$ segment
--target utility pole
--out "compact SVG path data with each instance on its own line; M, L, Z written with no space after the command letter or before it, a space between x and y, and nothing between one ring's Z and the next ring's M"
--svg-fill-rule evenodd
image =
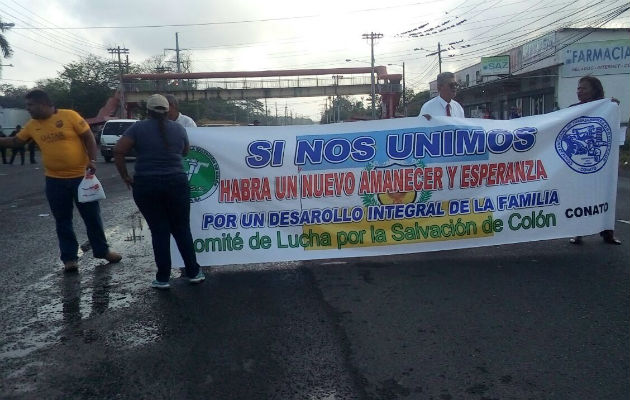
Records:
M129 49L125 48L120 49L120 45L115 48L109 48L107 49L110 54L117 54L117 62L119 70L119 77L120 109L119 107L120 113L120 118L126 118L125 111L125 97L123 81L122 74L123 76L123 63L121 57L122 54L129 55Z
M176 39L176 46L173 50L173 48L166 48L163 50L175 51L176 55L176 61L174 61L176 64L177 73L181 73L181 65L180 52L186 50L190 50L188 49L180 49L179 44L178 36L178 32L177 31L175 35ZM181 87L181 83L183 81L179 78L178 83ZM167 61L170 62L174 62L172 61Z
M188 49L180 49L179 46L178 36L178 32L177 31L175 35L176 37L176 47L174 48L166 48L163 50L168 51L175 51L176 55L176 61L173 62L176 63L176 67L177 73L181 73L181 69L180 52ZM168 62L172 62L174 61L170 61Z
M404 116L407 117L407 106L406 95L405 76L405 64L404 60L402 64L403 72L403 104Z
M445 49L443 50L442 51L440 42L438 42L438 47L437 52L433 52L426 55L427 57L432 56L437 54L438 55L439 69L439 73L443 72L442 71L441 65L442 66L441 52L446 51L448 51Z
M371 45L371 86L372 108L372 120L376 119L375 104L375 88L374 65L374 39L379 39L383 37L384 34L371 32L370 34L364 34L361 36L365 39L370 39Z
M268 115L267 98L265 96L265 125L269 125L269 121L268 120L269 116Z
M336 105L337 111L336 113L337 115L336 119L332 118L336 121L333 122L340 122L341 119L340 114L340 98L338 93L339 81L344 76L342 75L333 75L334 84L335 88ZM333 101L333 111L334 109L335 104ZM333 112L333 117L334 115L334 110Z

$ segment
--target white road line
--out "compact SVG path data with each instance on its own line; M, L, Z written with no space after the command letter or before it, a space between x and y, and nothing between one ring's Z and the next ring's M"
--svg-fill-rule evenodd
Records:
M622 220L616 220L619 222L627 224L630 224L630 221Z

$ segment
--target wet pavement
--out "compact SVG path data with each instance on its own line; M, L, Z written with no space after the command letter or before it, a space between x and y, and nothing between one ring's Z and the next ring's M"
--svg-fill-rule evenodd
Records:
M159 293L148 286L154 275L149 231L111 164L100 164L97 172L109 198L100 203L110 244L125 257L119 265L94 259L85 245L78 274L62 273L52 219L43 195L43 176L36 166L0 166L0 280L3 284L0 307L0 399L440 399L624 399L630 397L630 245L628 178L620 180L617 232L624 246L604 246L598 237L587 237L583 246L575 247L562 240L400 256L204 268L209 279L201 285L190 285L183 279L173 278L171 290ZM75 221L80 244L86 242L83 226Z

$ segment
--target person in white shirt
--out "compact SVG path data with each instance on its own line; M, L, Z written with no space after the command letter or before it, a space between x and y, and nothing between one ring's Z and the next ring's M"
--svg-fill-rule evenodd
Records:
M455 97L458 85L455 79L455 75L451 72L442 72L437 77L437 84L438 96L426 102L422 107L419 116L423 116L428 120L430 120L432 116L449 116L461 118L465 118L464 111L461 105L453 99Z
M179 106L177 98L171 94L166 94L165 96L169 104L168 119L177 122L185 128L192 127L198 127L194 121L191 117L185 115L179 112Z

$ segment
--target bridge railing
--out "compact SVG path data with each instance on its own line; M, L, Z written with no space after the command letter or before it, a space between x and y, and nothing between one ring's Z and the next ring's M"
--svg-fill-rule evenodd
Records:
M258 78L228 79L208 79L186 80L145 80L129 81L125 82L125 89L128 91L161 91L194 90L219 89L232 90L255 89L294 88L317 87L328 87L352 85L362 85L371 84L371 79L369 75L367 76L351 76L311 77L301 77L262 79Z

